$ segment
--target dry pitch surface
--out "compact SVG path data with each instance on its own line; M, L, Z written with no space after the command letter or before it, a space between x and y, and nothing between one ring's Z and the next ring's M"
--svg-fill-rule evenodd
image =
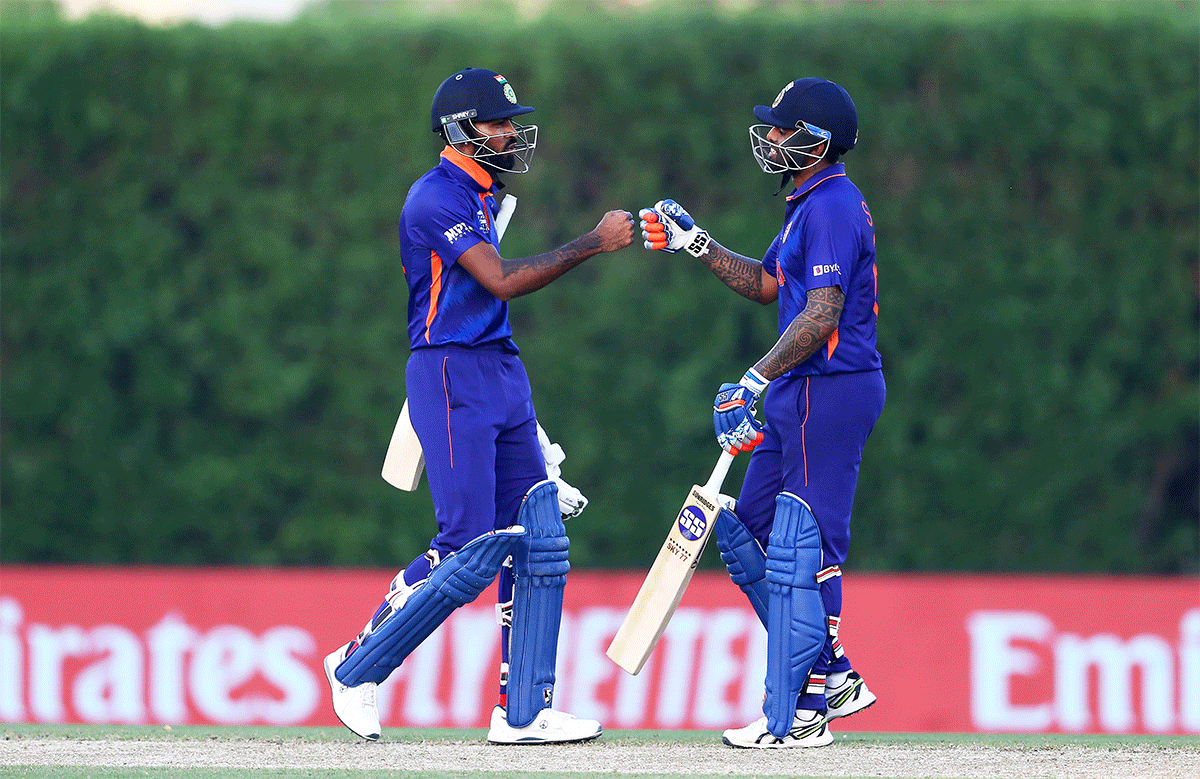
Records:
M343 731L323 728L99 728L8 725L0 734L0 776L84 776L94 769L97 776L234 776L263 771L279 776L407 776L596 777L711 776L734 777L837 777L1070 779L1200 777L1200 739L1173 738L863 734L848 734L828 748L799 750L736 750L720 745L719 734L612 731L588 745L501 747L482 744L483 731L390 731L377 743L358 742Z

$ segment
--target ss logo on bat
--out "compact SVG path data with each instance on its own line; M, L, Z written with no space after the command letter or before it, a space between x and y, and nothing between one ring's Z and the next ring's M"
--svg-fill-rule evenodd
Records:
M704 515L697 506L686 506L679 516L678 525L680 532L687 538L694 541L700 538L703 534L707 525L707 521Z

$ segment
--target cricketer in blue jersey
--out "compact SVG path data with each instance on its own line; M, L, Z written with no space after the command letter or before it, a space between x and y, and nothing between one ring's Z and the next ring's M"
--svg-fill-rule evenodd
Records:
M575 717L552 708L557 642L569 549L555 481L549 480L528 381L509 322L507 301L541 288L595 254L619 250L633 242L633 219L627 211L609 211L593 231L553 251L513 261L499 255L500 173L526 173L536 145L537 126L521 126L513 118L534 111L518 103L514 89L501 74L471 67L445 79L433 99L430 128L447 142L437 165L410 187L399 221L400 257L409 289L408 328L411 349L405 375L411 423L421 446L437 524L429 549L397 574L379 608L356 638L325 658L336 716L355 734L374 741L381 731L374 690L457 607L471 602L499 577L502 658L500 703L492 711L488 742L500 744L579 742L600 736L600 722Z
M713 530L732 579L745 592L768 632L764 717L743 728L727 730L722 739L729 746L763 748L824 746L833 742L828 722L866 709L876 698L852 667L838 637L842 606L841 567L848 552L852 504L864 445L883 409L886 391L876 339L877 279L874 224L866 202L839 159L857 144L857 111L845 89L822 78L803 78L787 84L771 105L754 108L759 123L750 128L753 155L764 172L780 174L793 188L786 200L784 223L761 262L729 251L709 237L680 205L669 199L641 212L645 247L672 252L683 250L702 260L721 281L744 297L763 304L778 302L779 340L736 384L722 384L714 402L713 417L718 444L726 451L752 451L739 499L726 501ZM761 423L754 406L768 387Z

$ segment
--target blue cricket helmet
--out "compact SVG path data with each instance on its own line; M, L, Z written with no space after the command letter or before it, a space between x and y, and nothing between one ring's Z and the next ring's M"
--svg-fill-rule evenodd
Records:
M492 121L516 116L532 112L533 108L520 105L512 87L502 75L490 70L479 68L467 68L446 79L439 87L433 99L431 111L431 130L436 133L463 120L480 121Z
M771 106L758 105L754 110L755 117L761 122L775 127L805 129L809 134L819 138L828 139L833 150L841 154L855 147L858 134L858 119L855 105L846 90L830 81L814 76L793 81L783 88ZM818 129L825 132L812 132Z

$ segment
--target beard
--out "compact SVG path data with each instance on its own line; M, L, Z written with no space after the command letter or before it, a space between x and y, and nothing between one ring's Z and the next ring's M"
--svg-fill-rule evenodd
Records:
M496 150L485 141L476 141L479 150L487 153L487 163L495 167L504 170L513 170L518 161L516 155L512 150L520 145L516 139L509 137L501 150Z
M503 152L496 157L496 164L500 167L507 170L513 170L517 163L517 157L513 150L517 148L520 144L515 137L509 137L504 146Z

